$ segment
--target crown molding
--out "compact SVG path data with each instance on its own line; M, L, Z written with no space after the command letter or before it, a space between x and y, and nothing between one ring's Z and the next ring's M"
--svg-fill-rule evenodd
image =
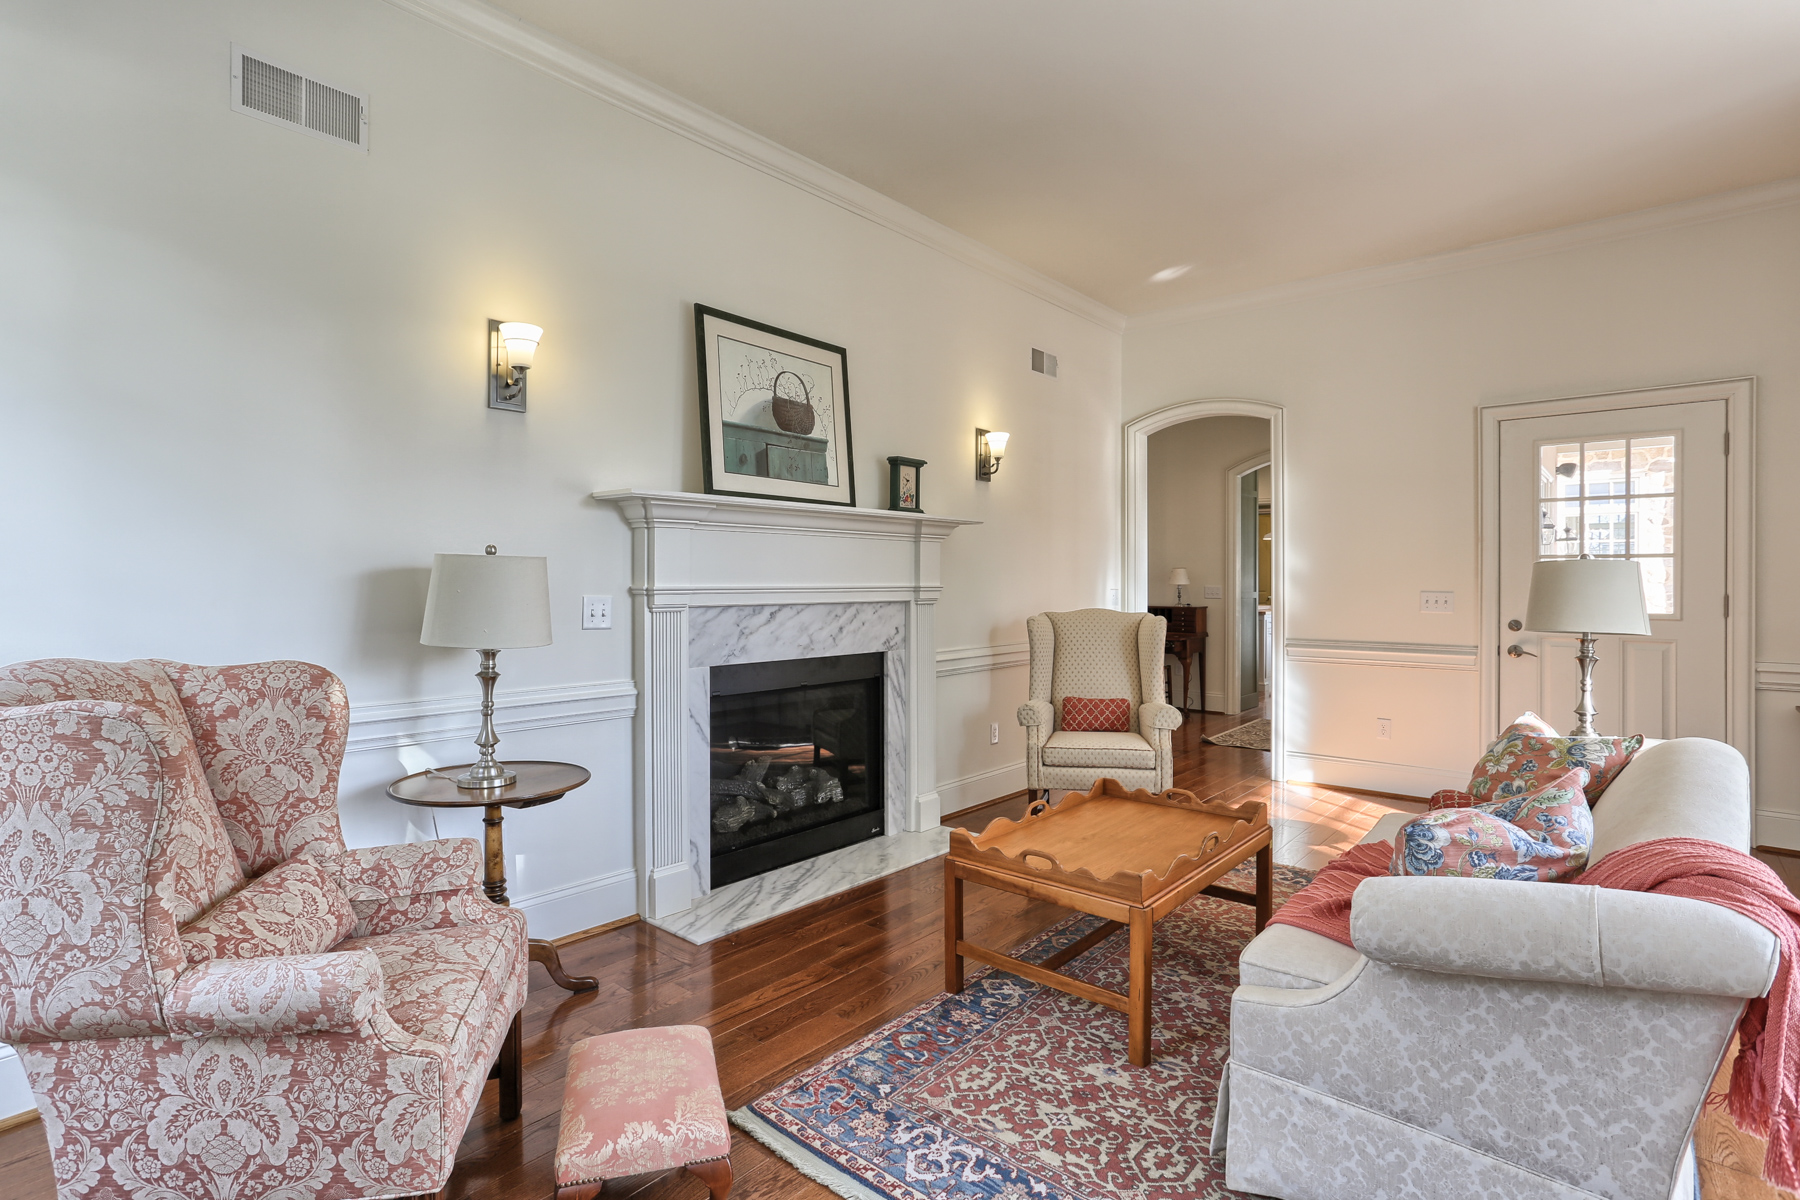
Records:
M1124 332L1125 315L883 194L533 26L477 0L385 0L389 4L543 72L601 100L935 250L1113 332Z
M1131 330L1182 323L1237 310L1281 304L1368 289L1553 254L1581 247L1800 204L1800 177L1768 183L1416 258L1284 283L1209 300L1130 316L1127 323Z

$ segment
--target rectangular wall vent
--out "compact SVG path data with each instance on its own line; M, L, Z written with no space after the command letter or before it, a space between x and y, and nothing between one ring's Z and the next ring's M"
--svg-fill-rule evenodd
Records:
M231 108L242 113L362 150L368 151L368 106L366 96L348 92L271 63L234 45L232 51Z
M1040 349L1032 348L1032 371L1054 378L1058 375L1057 359L1055 355Z

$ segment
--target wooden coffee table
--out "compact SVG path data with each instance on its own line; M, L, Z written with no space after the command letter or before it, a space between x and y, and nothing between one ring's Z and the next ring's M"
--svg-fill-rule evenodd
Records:
M962 991L964 956L1126 1013L1129 1022L1129 1061L1138 1066L1150 1065L1152 925L1198 893L1254 905L1256 931L1261 932L1272 911L1272 848L1266 805L1255 800L1229 804L1202 801L1188 791L1127 791L1113 779L1102 779L1087 795L1070 795L1054 806L1038 800L1020 821L998 818L978 835L953 829L945 867L946 991ZM963 939L963 882L971 881L1106 918L1103 925L1036 965ZM1068 976L1056 970L1122 927L1130 927L1129 994L1120 994ZM1254 854L1257 862L1255 892L1217 886L1216 881Z

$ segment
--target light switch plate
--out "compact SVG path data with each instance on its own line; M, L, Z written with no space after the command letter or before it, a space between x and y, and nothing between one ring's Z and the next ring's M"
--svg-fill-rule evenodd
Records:
M1454 613L1454 591L1420 591L1420 611L1427 613Z
M583 602L582 629L610 629L612 625L612 597L608 595L584 595Z
M1203 585L1203 599L1223 599L1223 589L1222 585Z

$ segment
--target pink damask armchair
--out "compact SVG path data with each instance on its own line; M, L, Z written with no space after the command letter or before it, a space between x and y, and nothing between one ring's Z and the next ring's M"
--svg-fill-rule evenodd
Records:
M336 814L336 784L348 727L343 684L326 670L294 661L207 668L151 659L119 664L49 659L0 669L0 1037L20 1050L45 1124L61 1200L143 1197L221 1200L387 1197L434 1192L444 1184L482 1085L499 1059L501 1117L516 1118L520 1104L519 1013L526 995L527 945L523 915L484 899L477 844L463 839L347 851Z

